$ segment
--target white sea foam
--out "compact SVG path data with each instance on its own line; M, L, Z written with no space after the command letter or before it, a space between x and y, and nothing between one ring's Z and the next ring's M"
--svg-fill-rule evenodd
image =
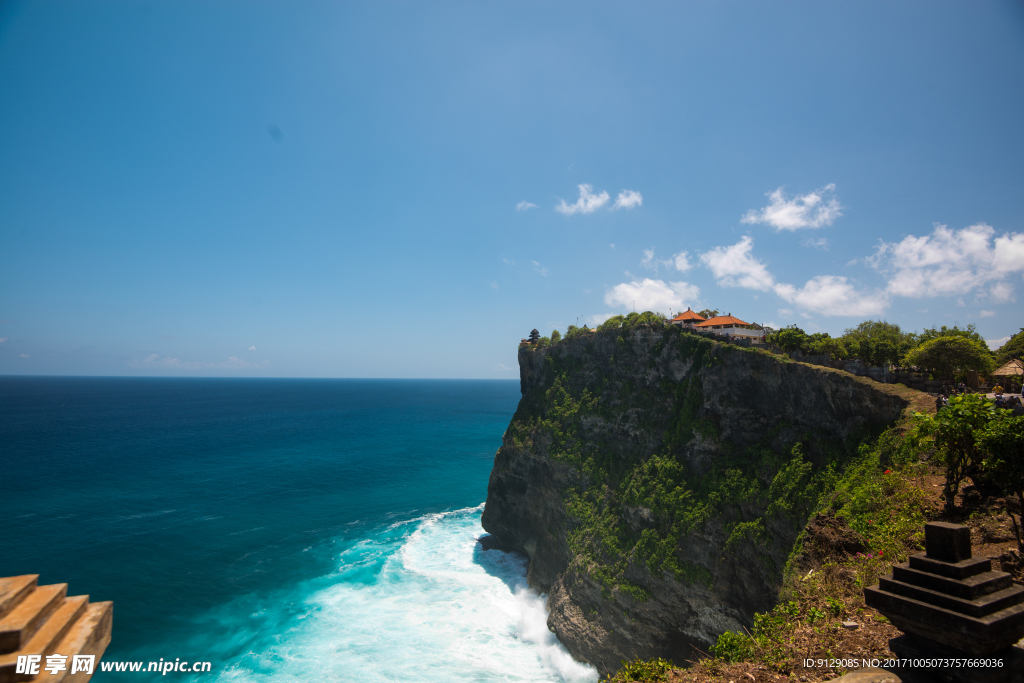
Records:
M374 682L536 681L595 682L599 678L592 667L576 662L546 627L545 599L525 585L525 563L520 557L494 550L483 552L475 540L483 531L479 523L482 506L393 525L379 535L357 542L342 553L337 574L287 596L277 596L273 604L255 605L244 623L258 632L226 634L227 639L249 651L214 666L221 681L305 681L314 680ZM226 655L231 642L222 643Z

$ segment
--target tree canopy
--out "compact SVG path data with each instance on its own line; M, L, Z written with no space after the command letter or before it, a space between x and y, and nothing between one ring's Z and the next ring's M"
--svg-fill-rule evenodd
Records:
M976 341L965 336L941 336L925 342L910 351L906 358L907 363L916 367L933 371L950 379L955 372L972 370L982 373L988 373L994 369L995 363L985 343Z
M918 335L916 340L918 344L923 343L941 337L961 337L973 340L987 345L981 334L979 334L973 324L969 324L966 328L959 328L956 324L951 328L944 325L939 328L926 328L923 332Z
M1021 331L1014 335L1002 346L996 352L996 358L999 365L1003 365L1011 360L1024 358L1024 327Z
M804 351L808 349L810 342L810 338L804 330L795 325L791 325L776 332L768 336L768 341L776 345L785 352Z
M640 325L652 325L656 327L661 327L665 325L665 321L664 316L650 311L646 311L642 313L633 312L624 316L620 315L613 316L596 328L600 331L622 328L628 330L632 329Z
M903 332L898 324L881 321L868 320L861 323L854 328L849 328L845 330L841 338L847 343L852 342L860 343L866 340L876 342L886 341L898 347L905 344L909 345L915 343L915 337L913 333Z

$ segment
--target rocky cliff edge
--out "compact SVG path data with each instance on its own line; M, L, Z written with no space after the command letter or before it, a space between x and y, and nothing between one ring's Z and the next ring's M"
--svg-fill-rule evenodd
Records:
M526 553L529 585L548 593L549 627L576 657L595 665L603 676L618 669L621 661L661 656L681 664L709 648L721 632L751 627L754 613L772 607L793 547L810 514L862 440L897 422L916 392L793 361L761 351L722 344L674 328L642 325L635 328L579 333L548 348L523 347L519 352L522 398L494 460L483 521L492 545Z

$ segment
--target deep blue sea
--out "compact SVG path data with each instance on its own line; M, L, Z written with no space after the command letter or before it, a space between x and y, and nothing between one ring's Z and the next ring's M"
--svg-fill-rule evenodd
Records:
M544 598L526 587L524 560L498 551L481 551L475 539L483 533L479 522L494 454L520 397L517 381L80 378L0 377L0 576L37 573L41 583L69 582L69 592L114 601L114 631L104 661L176 659L212 661L211 673L97 673L93 680L264 681L597 681L596 671L573 660L545 626Z

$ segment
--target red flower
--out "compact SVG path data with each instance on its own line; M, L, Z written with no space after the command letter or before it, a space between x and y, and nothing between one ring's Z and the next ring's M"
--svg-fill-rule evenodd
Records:
M888 469L886 470L885 470L884 474L890 474L891 472L892 471Z

